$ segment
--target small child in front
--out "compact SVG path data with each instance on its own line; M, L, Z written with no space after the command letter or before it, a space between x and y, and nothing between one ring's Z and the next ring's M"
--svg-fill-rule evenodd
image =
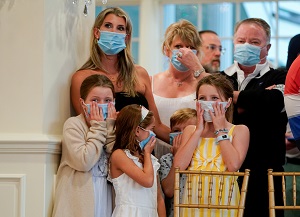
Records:
M113 148L113 152L110 159L110 177L113 184L116 195L115 202L116 206L111 217L161 217L166 216L164 202L160 188L160 184L157 178L157 171L160 166L157 159L151 153L154 148L156 139L153 130L155 126L155 119L152 112L139 105L133 104L125 107L120 111L116 120L115 129L116 140Z
M173 158L177 151L177 150L181 144L181 135L185 127L189 125L196 125L197 121L197 113L195 109L189 108L184 108L178 110L174 112L170 118L170 126L171 130L170 137L170 144L172 145L171 152L173 153L164 154L160 159L161 167L160 165L159 173L161 181L162 188L165 196L165 201L167 216L173 217L174 207L174 202L173 198L174 190L174 186L175 168L172 166L173 162ZM184 184L184 176L182 178L183 180L179 183ZM180 186L181 190L184 186Z

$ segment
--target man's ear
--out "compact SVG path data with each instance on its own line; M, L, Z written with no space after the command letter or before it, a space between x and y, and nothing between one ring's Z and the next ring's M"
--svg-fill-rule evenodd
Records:
M267 50L268 52L271 47L271 44L268 44L267 46Z

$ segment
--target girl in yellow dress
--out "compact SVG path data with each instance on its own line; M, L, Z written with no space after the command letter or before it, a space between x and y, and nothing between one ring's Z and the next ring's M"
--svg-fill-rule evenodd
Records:
M244 125L234 125L230 122L232 119L233 109L232 100L235 100L234 93L231 83L226 78L219 74L214 74L201 79L198 83L196 90L197 104L196 102L197 112L197 126L187 126L184 131L182 137L182 145L179 149L174 159L174 165L182 170L227 171L238 171L245 158L248 149L249 141L249 129ZM237 215L237 211L224 209L223 210L211 209L181 209L180 214L185 217L204 216L224 217ZM191 197L192 203L198 203L198 177L194 176L191 183L192 192ZM237 203L239 198L239 188L236 180L235 180L234 192L232 198L232 203ZM223 187L223 191L228 191L231 180L225 179L224 182L227 187ZM216 185L213 188L213 195L218 194L220 186ZM187 188L184 188L183 200L187 202ZM209 180L203 177L203 181L206 189L209 185ZM201 203L207 203L209 197L201 197ZM221 198L221 204L225 204L228 198ZM212 204L219 199L213 196L212 200Z

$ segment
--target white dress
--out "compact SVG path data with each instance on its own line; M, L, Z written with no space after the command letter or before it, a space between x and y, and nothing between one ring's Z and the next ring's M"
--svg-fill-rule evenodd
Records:
M112 213L112 185L107 182L108 168L108 154L103 150L98 162L95 165L92 169L92 178L94 186L94 197L95 205L94 216L97 217L110 217Z
M116 205L112 215L112 217L158 217L157 210L157 172L160 166L158 162L157 158L151 155L152 162L154 171L154 185L150 188L146 188L142 186L128 176L124 173L118 177L111 180L113 184L116 193L115 204ZM143 168L142 164L139 161L138 157L131 155L129 150L123 150L126 154L139 168Z

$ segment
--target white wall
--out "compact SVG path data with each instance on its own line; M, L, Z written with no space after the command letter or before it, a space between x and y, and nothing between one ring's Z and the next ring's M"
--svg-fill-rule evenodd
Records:
M73 5L71 0L0 0L0 92L1 96L0 121L0 202L1 216L10 217L45 217L51 215L54 178L60 158L60 143L63 124L70 115L70 99L69 94L71 74L82 65L88 57L90 30L94 21L94 1L90 8L90 14L86 17L82 14L84 0L79 0L79 5Z

